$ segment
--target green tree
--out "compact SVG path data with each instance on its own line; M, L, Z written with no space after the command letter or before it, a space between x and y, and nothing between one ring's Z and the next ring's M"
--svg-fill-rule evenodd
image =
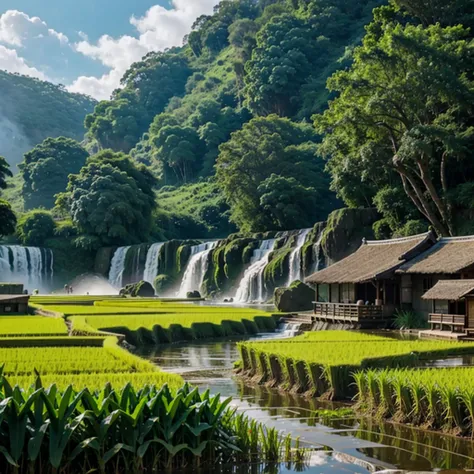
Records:
M305 124L298 124L274 115L263 118L256 118L245 124L242 129L232 134L230 140L220 146L220 152L216 165L216 176L218 185L222 190L231 208L231 218L242 231L263 231L271 229L275 224L275 219L262 208L261 200L263 188L258 187L274 173L289 179L293 178L297 183L306 188L313 188L326 197L318 203L317 208L322 214L330 208L333 202L329 187L329 178L324 171L324 162L316 155L316 143L317 137L312 127Z
M78 175L70 175L67 192L58 196L57 203L58 207L69 212L74 224L83 235L77 240L78 244L87 247L105 245L117 245L143 242L148 239L151 226L152 213L156 205L153 196L153 191L151 187L151 175L142 168L137 167L125 156L108 151L90 158Z
M22 192L26 210L41 207L48 209L54 208L55 195L65 190L68 182L68 175L78 173L85 163L88 156L87 152L77 141L64 137L48 138L24 155L24 160L19 166L24 182Z
M15 214L11 206L7 201L0 199L0 237L8 236L14 233L16 229L17 219Z
M260 196L260 205L267 218L271 221L272 228L278 230L292 229L313 226L315 222L325 219L327 215L325 207L319 204L327 197L322 194L312 187L306 187L293 177L286 177L273 174L270 177L263 181L257 189Z
M462 182L474 179L472 155L474 135L471 120L474 102L472 47L467 31L460 26L443 29L440 25L426 27L377 22L370 26L362 46L355 51L353 65L349 70L336 73L328 82L329 88L339 94L326 112L315 121L318 131L326 135L320 151L330 158L329 167L333 177L333 188L344 198L348 187L347 170L351 170L350 182L365 181L370 175L368 188L372 191L372 199L379 188L387 185L392 176L397 176L405 192L422 216L442 235L454 235L453 214L450 190Z
M56 225L51 212L45 210L37 209L24 214L19 218L17 228L17 234L19 239L23 245L40 246L44 245L45 240L53 236L55 231Z
M323 64L322 60L325 56L328 43L326 39L319 36L307 21L289 13L271 19L257 34L257 46L253 51L251 60L246 63L245 91L248 106L255 114L262 115L276 113L281 116L291 116L296 113L300 99L299 95L301 87L308 79L312 72Z
M6 180L8 177L12 177L13 175L10 170L10 167L8 163L4 157L0 156L0 189L5 189L7 188L7 184Z

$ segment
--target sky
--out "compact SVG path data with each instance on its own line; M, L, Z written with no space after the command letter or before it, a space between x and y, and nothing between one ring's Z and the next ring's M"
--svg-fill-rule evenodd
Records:
M147 53L181 45L184 35L188 33L194 20L202 14L210 14L219 0L0 0L0 69L24 74L64 85L72 92L84 93L101 100L109 98L112 91L118 87L123 74L132 63L139 60Z

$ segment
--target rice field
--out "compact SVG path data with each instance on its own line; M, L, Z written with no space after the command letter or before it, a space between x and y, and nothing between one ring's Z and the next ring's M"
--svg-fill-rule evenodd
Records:
M45 317L35 316L6 316L0 315L0 338L18 336L54 336L67 335L68 333L67 328L63 320Z
M474 436L474 367L469 367L459 368L376 370L369 370L355 373L354 377L357 388L357 397L359 408L368 414L392 419L434 429L440 429L456 434Z
M314 395L337 399L349 398L355 395L354 373L358 371L377 368L392 368L413 367L419 360L457 354L474 353L474 344L470 343L442 341L410 340L402 341L370 335L340 331L322 331L287 340L262 342L246 342L239 344L242 361L241 368L249 376L259 378L260 382L267 382L295 391L310 392Z

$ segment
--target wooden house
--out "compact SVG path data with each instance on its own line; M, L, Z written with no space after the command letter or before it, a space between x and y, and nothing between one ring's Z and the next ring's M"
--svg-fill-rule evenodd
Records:
M314 319L330 322L351 322L360 323L381 322L392 316L396 308L411 303L411 294L407 292L402 283L402 276L396 273L400 267L415 258L434 245L436 241L434 236L431 232L411 237L379 241L364 241L358 250L344 259L323 270L317 272L306 279L309 284L315 285L316 291L316 296L314 304Z
M472 328L474 333L474 305L472 306L471 290L470 286L474 287L474 236L451 238L441 238L429 249L400 267L397 271L410 294L413 310L424 314L434 329L446 329L463 332L467 329Z
M0 315L11 315L27 314L28 312L29 295L0 295Z

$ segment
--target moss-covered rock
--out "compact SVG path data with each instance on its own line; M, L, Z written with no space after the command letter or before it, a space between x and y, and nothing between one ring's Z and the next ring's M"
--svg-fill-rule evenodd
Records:
M161 274L156 277L154 281L154 285L155 289L158 294L165 294L171 290L175 286L176 282L176 281L172 276L165 274Z
M120 295L124 296L141 297L155 297L155 291L152 285L148 282L142 280L137 283L127 285L120 290Z
M186 298L191 299L201 299L201 295L199 291L195 290L193 291L191 291L187 292L186 297Z
M321 244L327 260L328 265L337 262L357 250L360 246L363 238L370 239L374 239L373 225L380 217L376 209L355 209L345 208L333 212L329 215L327 225L324 232Z
M274 295L274 303L278 310L282 312L290 312L307 311L312 309L312 302L314 299L314 291L311 287L298 280L293 282L289 288L284 288L282 287L276 288Z
M289 270L289 262L290 256L293 250L290 243L288 245L278 250L271 253L269 257L269 262L265 268L264 273L264 284L267 289L271 289L285 284L288 278Z

